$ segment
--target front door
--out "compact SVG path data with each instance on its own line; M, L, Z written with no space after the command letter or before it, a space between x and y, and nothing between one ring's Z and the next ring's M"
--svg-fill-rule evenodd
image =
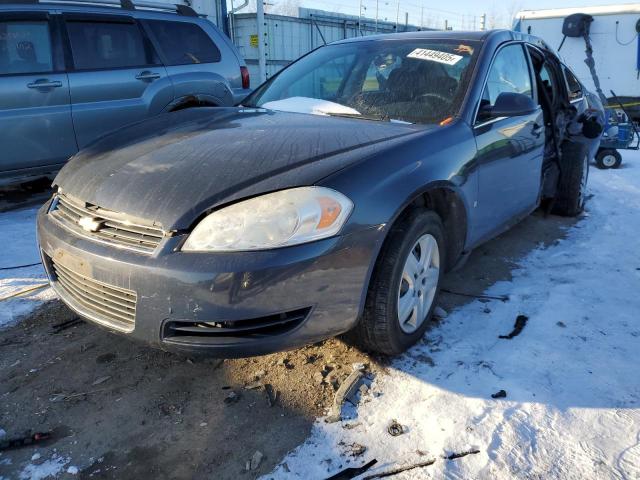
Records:
M479 190L477 210L478 214L474 223L475 237L480 239L487 238L534 209L539 199L545 135L542 109L538 109L535 113L515 117L484 120L479 112L474 125L479 173ZM508 45L499 50L494 59L483 94L481 105L494 105L499 94L505 92L520 93L535 96L529 59L522 45L517 43Z
M55 55L53 30L46 13L5 13L0 20L0 145L2 149L0 156L0 171L4 175L20 170L51 166L62 163L77 150L71 116L69 86L62 59Z
M68 73L70 85L73 120L79 147L82 148L97 138L127 124L139 121L161 112L173 99L173 87L165 69L155 54L137 22L131 17L123 15L101 15L65 14L65 23L73 60L73 69Z

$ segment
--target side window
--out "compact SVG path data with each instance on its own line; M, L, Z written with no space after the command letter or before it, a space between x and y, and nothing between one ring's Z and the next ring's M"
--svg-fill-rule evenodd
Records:
M52 58L52 49L48 21L0 21L0 75L13 74L44 73L53 71Z
M550 101L554 104L558 89L555 77L552 72L549 64L545 62L542 67L540 71L540 79Z
M581 98L583 95L582 87L580 83L572 72L568 68L564 67L563 68L567 82L569 93L569 100L575 100Z
M495 58L487 79L486 85L481 102L481 106L490 106L494 105L497 98L501 93L505 92L526 94L533 98L533 94L531 76L527 59L523 47L517 44L507 46L500 50Z
M335 99L344 79L350 70L355 58L354 54L333 57L321 66L313 70L290 84L286 92L286 96L303 96L326 100L331 100Z
M167 60L169 65L179 65L209 63L219 62L221 58L220 51L203 29L199 26L195 24L186 22L162 21L151 20L146 22L157 41Z
M134 23L129 23L67 20L66 24L69 35L75 68L81 70L87 70L144 66L149 64L142 35L138 25Z

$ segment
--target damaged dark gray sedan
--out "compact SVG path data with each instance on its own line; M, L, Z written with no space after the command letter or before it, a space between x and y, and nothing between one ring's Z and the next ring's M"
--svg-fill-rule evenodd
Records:
M508 228L541 205L561 215L576 215L583 210L589 163L598 147L603 107L539 39L508 31L468 33L422 32L344 40L315 50L268 80L237 108L195 108L168 114L119 130L75 155L56 177L56 195L39 212L38 231L42 257L52 285L62 300L85 319L163 349L220 356L249 356L295 347L347 332L347 337L365 348L388 354L400 353L422 337L436 303L443 273L463 260L471 249Z

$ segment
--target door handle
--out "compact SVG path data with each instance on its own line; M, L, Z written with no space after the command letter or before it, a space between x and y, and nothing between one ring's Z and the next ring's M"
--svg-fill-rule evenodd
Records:
M135 78L142 81L150 81L158 79L162 76L161 75L157 73L149 71L144 71L140 73L139 73Z
M27 87L31 89L57 88L62 87L62 81L50 81L47 79L41 79L34 82L27 84Z

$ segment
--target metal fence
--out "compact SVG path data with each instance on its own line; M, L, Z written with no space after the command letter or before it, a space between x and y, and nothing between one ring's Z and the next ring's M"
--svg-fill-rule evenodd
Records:
M230 31L232 38L240 53L245 59L250 72L253 88L259 84L261 78L268 78L276 73L282 68L306 53L324 44L343 39L376 34L423 30L432 30L405 23L400 25L396 22L380 21L373 19L356 17L300 8L300 17L264 14L263 44L261 46L256 13L235 14L230 19L231 26ZM263 52L265 60L264 69L264 77L260 76L260 53Z

